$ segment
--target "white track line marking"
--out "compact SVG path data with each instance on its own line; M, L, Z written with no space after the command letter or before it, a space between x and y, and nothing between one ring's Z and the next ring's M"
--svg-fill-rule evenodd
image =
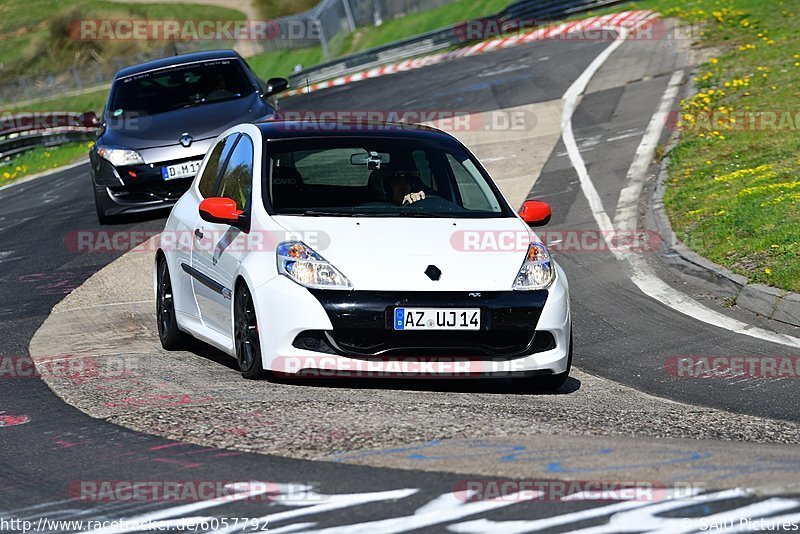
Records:
M762 340L793 347L800 347L800 339L762 329L734 319L711 309L669 286L656 275L645 259L635 253L621 251L611 243L617 230L636 231L636 208L654 149L663 131L666 116L676 95L683 76L682 70L674 73L664 94L660 105L650 122L627 175L628 186L620 193L614 224L604 209L601 199L590 177L573 133L572 116L589 83L598 70L627 38L629 31L621 27L618 38L601 53L595 59L567 91L563 97L565 104L562 117L562 137L570 160L578 175L583 193L588 201L597 225L604 234L616 258L625 265L629 278L643 293L680 313L714 326Z

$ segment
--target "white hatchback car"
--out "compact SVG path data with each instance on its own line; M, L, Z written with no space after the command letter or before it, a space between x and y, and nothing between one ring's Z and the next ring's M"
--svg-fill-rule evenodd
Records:
M268 374L327 376L480 377L509 376L537 389L558 389L568 378L572 357L571 320L567 277L530 227L548 223L551 209L543 202L527 201L519 215L513 210L475 156L454 137L433 128L394 124L274 122L236 125L219 136L206 155L193 184L172 209L156 255L155 285L158 329L165 350L185 348L186 333L236 357L244 378L256 378Z

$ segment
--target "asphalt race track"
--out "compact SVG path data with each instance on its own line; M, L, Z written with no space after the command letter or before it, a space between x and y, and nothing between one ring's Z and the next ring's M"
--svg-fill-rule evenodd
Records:
M486 501L465 499L458 491L466 481L485 481L494 475L482 467L479 474L422 468L419 461L383 463L392 467L306 460L204 447L137 432L92 418L58 398L41 379L3 379L0 394L0 438L4 451L0 465L0 518L49 519L163 521L162 526L175 529L214 518L263 518L274 532L314 531L337 527L336 532L388 532L423 531L488 532L576 531L593 528L592 532L699 530L699 523L687 525L681 518L709 518L727 511L738 516L757 517L781 514L799 521L800 500L732 489L691 501L667 500L661 503L570 500L543 502L522 494ZM641 293L610 252L564 251L556 254L570 278L576 346L575 365L584 372L677 402L674 415L663 419L662 425L687 424L688 404L776 420L769 428L796 429L800 419L798 391L792 380L687 380L665 373L665 362L677 356L784 356L800 354L797 348L774 344L699 322ZM11 358L26 357L31 339L58 302L121 254L73 251L64 242L70 232L97 229L86 165L0 191L0 257L3 291L0 300L0 355ZM536 43L296 97L281 103L284 110L461 110L478 114L557 102L609 42L565 40ZM685 52L672 43L625 43L592 80L573 117L575 137L606 211L612 218L637 149L674 71L687 67ZM551 135L548 142L525 148L522 133L516 144L503 139L503 132L477 132L489 140L478 154L494 174L509 171L508 184L517 184L530 168L530 196L552 204L554 217L547 230L597 231L595 220L563 141ZM158 500L90 502L71 499L76 481L272 481L267 487L243 484L235 497L226 501L163 502ZM726 307L697 289L685 285L652 257L647 259L665 282L716 310L748 323L798 336L798 331L759 322L757 317ZM507 466L514 448L475 443L464 457L479 453ZM117 224L113 230L159 230L163 218ZM425 448L436 444L418 442L401 451L399 458L426 458ZM544 152L536 165L513 160L516 151ZM779 467L799 481L800 465L795 458ZM782 441L771 436L736 435L735 427L727 439ZM573 381L560 398L595 383ZM391 394L412 404L416 393L394 389ZM630 480L634 465L619 466L618 479ZM528 110L531 129L549 127ZM78 527L40 526L39 531L78 531ZM526 464L520 463L517 477L502 471L505 478L526 477ZM599 439L592 453L602 457L605 442ZM368 395L372 388L352 388L350 395ZM588 467L574 475L586 479L596 475ZM549 453L559 448L558 440L549 439ZM226 531L217 523L201 530ZM752 448L742 465L760 453ZM729 487L718 479L709 489ZM566 472L551 468L552 479Z

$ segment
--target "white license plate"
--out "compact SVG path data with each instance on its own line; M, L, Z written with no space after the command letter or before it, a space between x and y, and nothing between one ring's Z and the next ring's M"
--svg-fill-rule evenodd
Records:
M196 176L202 160L197 160L174 165L166 166L162 167L162 176L164 180L169 180Z
M451 308L395 308L394 319L394 330L480 330L480 310L476 308L461 309Z

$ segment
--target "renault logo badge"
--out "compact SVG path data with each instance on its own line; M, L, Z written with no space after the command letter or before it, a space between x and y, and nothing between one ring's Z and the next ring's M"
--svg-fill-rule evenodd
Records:
M180 138L179 141L183 147L184 147L188 148L191 144L193 142L193 138L187 133L189 132L184 132Z

